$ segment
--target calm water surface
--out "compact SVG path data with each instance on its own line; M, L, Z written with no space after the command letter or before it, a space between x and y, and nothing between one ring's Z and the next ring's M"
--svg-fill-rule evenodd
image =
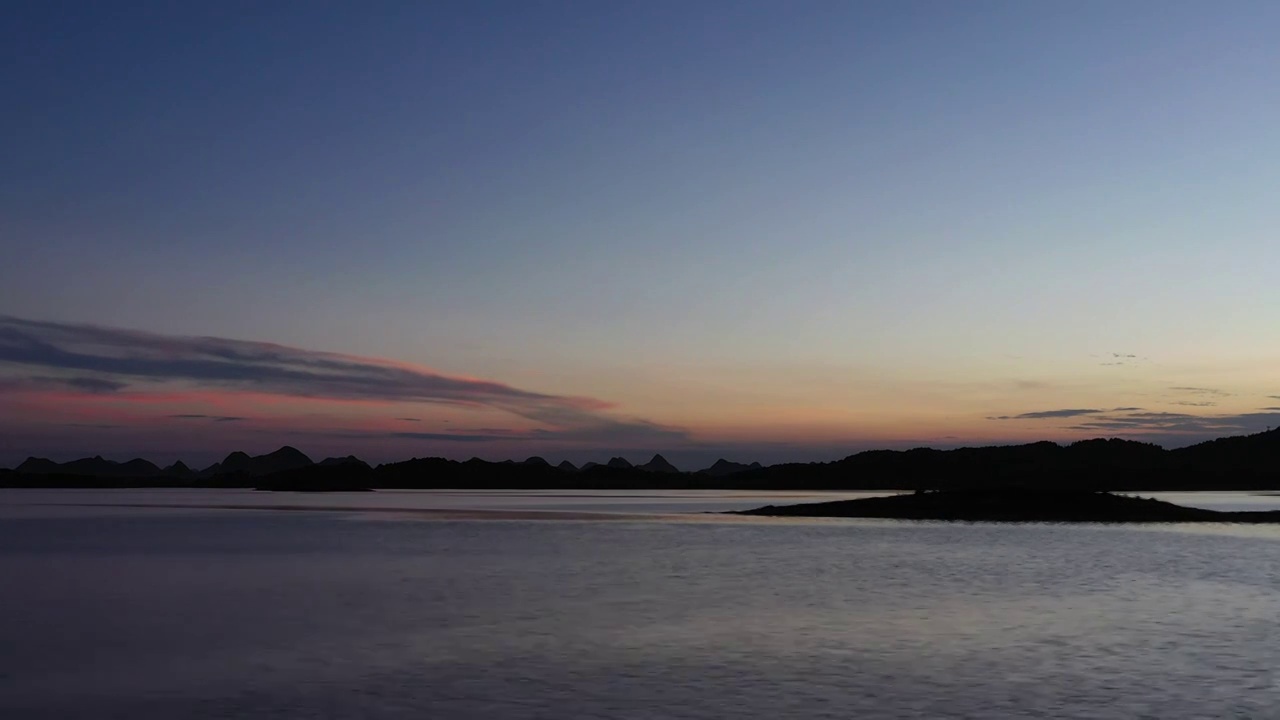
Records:
M1280 528L1217 526L1108 527L723 518L700 512L824 498L732 493L386 493L312 496L206 491L0 491L0 718L539 718L906 717L1280 718ZM1170 498L1218 508L1280 507L1280 497L1216 494Z

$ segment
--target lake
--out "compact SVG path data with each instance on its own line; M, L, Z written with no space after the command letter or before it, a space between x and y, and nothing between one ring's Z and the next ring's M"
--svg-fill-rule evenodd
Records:
M977 718L1003 717L1168 718L1274 717L1280 704L1280 526L1142 526L958 524L864 520L793 520L706 515L710 511L857 496L718 492L397 492L309 495L197 490L0 491L0 717L7 718ZM1164 499L1218 509L1280 508L1280 497L1237 493L1159 495Z

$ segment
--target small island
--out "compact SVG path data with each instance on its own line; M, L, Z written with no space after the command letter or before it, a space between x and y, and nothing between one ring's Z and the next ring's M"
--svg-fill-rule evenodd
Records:
M742 515L792 517L874 518L889 519L1001 522L1126 523L1280 523L1280 511L1243 511L1227 512L1188 507L1154 499L1122 495L1104 491L1038 489L1022 487L925 491L889 496L827 502L765 507L730 513Z

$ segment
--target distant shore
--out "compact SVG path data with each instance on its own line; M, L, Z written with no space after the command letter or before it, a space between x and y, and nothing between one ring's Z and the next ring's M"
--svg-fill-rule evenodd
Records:
M1225 523L1280 524L1280 511L1218 511L1183 506L1155 499L1134 497L1098 491L1046 490L1016 487L992 489L922 491L892 496L778 506L771 505L744 511L733 511L726 514L783 517L816 517L993 522L1142 523Z

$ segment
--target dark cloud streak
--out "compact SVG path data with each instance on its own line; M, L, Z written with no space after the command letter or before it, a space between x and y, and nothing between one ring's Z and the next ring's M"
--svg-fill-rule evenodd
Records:
M33 376L18 378L0 379L0 392L9 391L34 391L69 390L101 394L105 394L117 392L128 387L127 383L93 377L78 376L64 377Z
M326 399L437 403L499 409L577 435L687 438L686 433L639 420L613 418L602 412L608 405L597 400L537 393L486 380L444 376L424 368L382 360L342 355L257 342L208 337L170 336L120 329L36 321L0 316L0 364L49 372L93 373L104 378L78 378L79 390L104 391L121 389L129 383L186 383L204 387Z

